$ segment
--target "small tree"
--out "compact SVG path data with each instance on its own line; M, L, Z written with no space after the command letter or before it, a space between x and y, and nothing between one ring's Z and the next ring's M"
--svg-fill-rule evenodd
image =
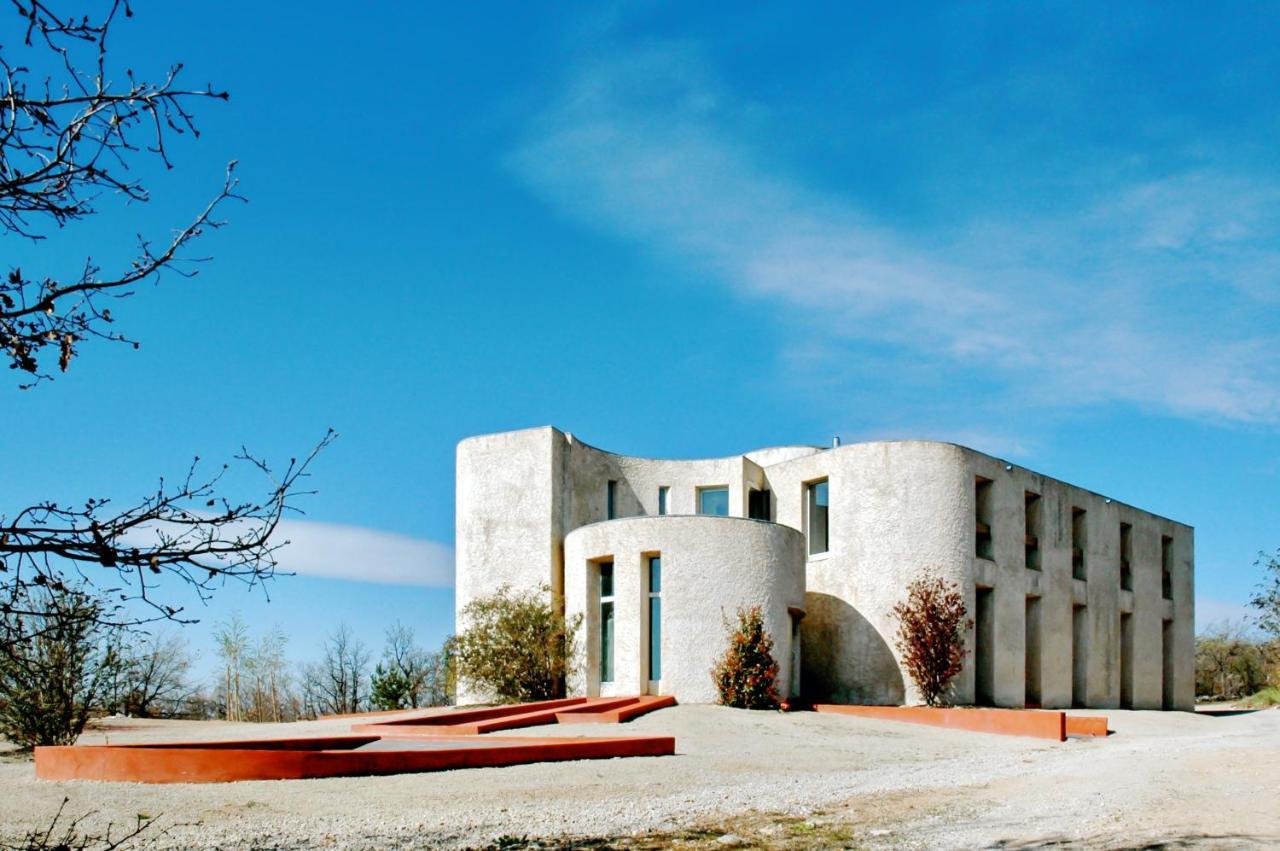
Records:
M306 666L303 671L304 689L311 710L318 714L343 714L359 712L366 708L368 697L367 684L370 655L365 645L354 634L347 624L341 622L323 643L323 656L320 662Z
M1280 549L1270 556L1265 553L1259 553L1255 566L1262 569L1263 576L1250 600L1250 605L1259 613L1254 617L1258 627L1274 639L1280 640Z
M571 662L575 655L581 616L566 620L550 591L544 584L536 594L517 594L505 584L492 595L474 600L461 611L460 625L466 625L448 644L446 653L455 662L458 679L490 696L497 702L520 702L552 699L566 693Z
M973 622L966 619L967 610L958 586L939 577L927 577L914 580L908 587L908 598L894 607L893 612L899 623L896 642L903 664L928 706L945 705L951 682L961 670L965 653L964 644L964 629Z
M20 747L72 744L83 730L91 712L105 695L118 663L112 638L99 621L100 601L81 591L62 587L26 594L23 608L40 612L33 615L5 611L3 618L3 638L0 642L0 733Z
M382 658L375 668L371 682L370 701L375 709L398 709L440 705L447 702L446 670L441 652L429 652L416 644L413 629L397 621L387 631Z
M772 656L773 640L765 629L761 607L757 606L738 610L736 627L726 622L728 649L717 661L712 673L721 704L737 708L752 709L777 709L781 703L776 684L778 665Z

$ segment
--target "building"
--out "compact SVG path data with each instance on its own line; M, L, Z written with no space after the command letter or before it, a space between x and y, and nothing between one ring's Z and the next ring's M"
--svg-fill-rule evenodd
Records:
M709 670L724 647L724 621L743 605L760 605L776 647L782 693L825 702L895 704L918 700L897 659L892 611L912 579L929 571L960 584L971 619L966 666L954 685L954 701L981 705L1192 709L1194 698L1193 530L1186 526L957 445L925 441L879 441L824 448L789 445L710 460L662 460L622 456L594 448L552 427L467 438L457 449L457 607L506 585L536 593L544 587L584 622L583 650L573 691L592 695L662 693L690 703L715 700Z

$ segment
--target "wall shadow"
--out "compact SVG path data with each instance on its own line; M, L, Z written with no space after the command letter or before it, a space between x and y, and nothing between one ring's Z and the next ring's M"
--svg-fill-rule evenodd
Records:
M806 596L806 615L801 622L802 696L806 702L881 705L899 705L905 701L905 688L902 673L887 641L863 615L842 599L828 594L808 592Z

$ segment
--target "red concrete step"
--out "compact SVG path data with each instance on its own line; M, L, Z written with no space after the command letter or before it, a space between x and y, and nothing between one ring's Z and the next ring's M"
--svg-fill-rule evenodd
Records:
M504 705L477 709L440 712L427 710L414 714L399 715L393 718L356 725L362 729L375 727L382 731L389 727L451 727L541 711L555 711L584 703L589 699L581 697L575 697L519 704Z
M610 701L604 701L559 712L556 716L558 723L622 723L649 712L675 705L677 700L672 696L642 696Z

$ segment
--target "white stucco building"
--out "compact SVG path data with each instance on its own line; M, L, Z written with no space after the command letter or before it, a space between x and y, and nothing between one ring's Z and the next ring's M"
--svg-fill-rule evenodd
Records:
M470 438L457 451L457 609L505 584L534 593L544 586L584 621L583 651L573 690L590 695L659 693L688 702L711 702L715 697L709 670L724 647L724 622L741 606L760 605L774 641L782 694L827 702L893 704L917 700L897 661L892 611L912 579L928 571L958 582L973 620L965 669L954 686L956 702L998 706L1192 708L1194 697L1193 529L957 445L924 441L872 442L833 447L786 446L709 460L660 460L623 456L596 449L552 427Z

